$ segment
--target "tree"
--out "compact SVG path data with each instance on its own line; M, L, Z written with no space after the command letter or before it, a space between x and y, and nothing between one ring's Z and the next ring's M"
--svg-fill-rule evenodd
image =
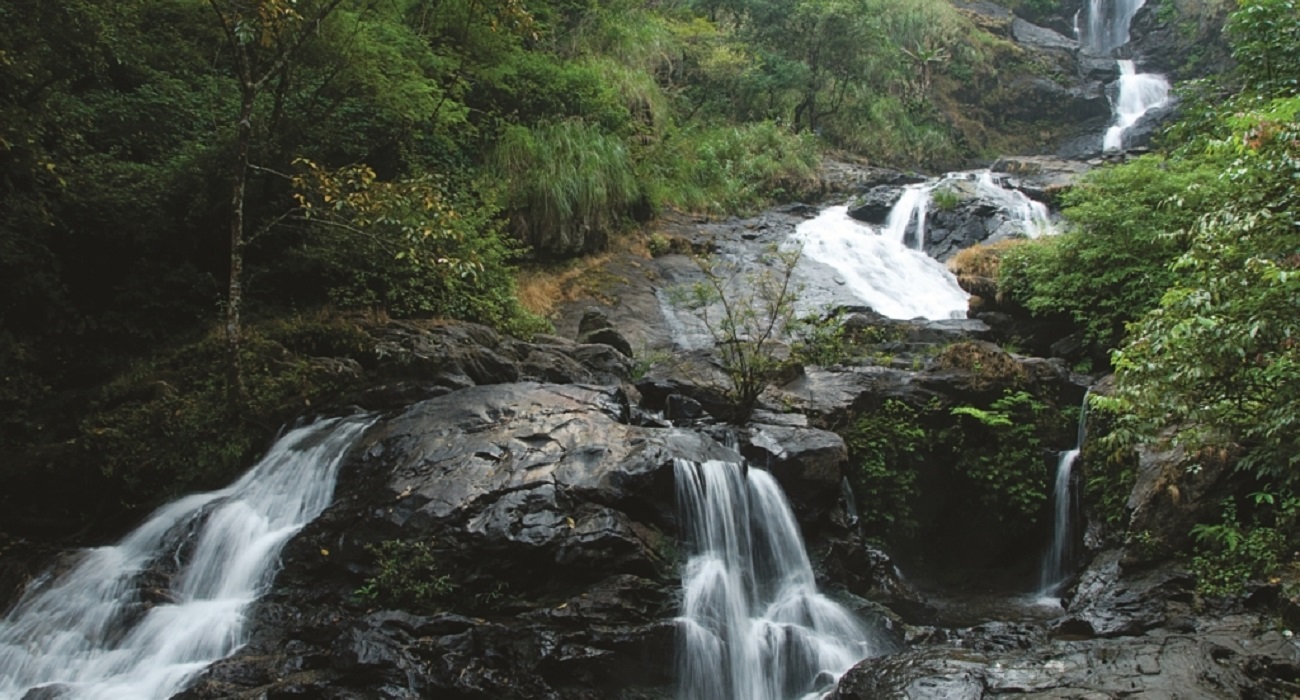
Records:
M711 257L700 257L695 259L705 279L686 290L684 302L688 307L697 310L713 340L729 385L724 390L734 412L731 419L734 424L744 424L752 415L765 388L787 366L788 360L780 343L788 337L795 322L795 303L799 290L794 281L794 273L801 255L801 249L778 249L772 246L759 260L762 269L744 274L740 264Z
M1239 112L1228 119L1237 132L1215 146L1237 155L1224 174L1232 186L1229 197L1192 227L1190 246L1173 266L1179 278L1164 296L1159 307L1131 327L1129 343L1116 355L1118 407L1129 412L1126 427L1145 440L1169 439L1188 448L1193 455L1205 450L1241 449L1238 468L1291 488L1300 483L1295 469L1300 466L1300 253L1300 232L1295 225L1300 204L1293 182L1300 177L1300 97L1266 102L1261 109Z
M239 356L242 337L241 312L243 297L243 253L245 245L245 197L250 167L250 151L254 134L254 109L258 99L270 82L284 71L305 43L316 33L322 22L342 4L344 0L326 0L316 3L287 0L208 0L234 55L236 78L240 95L239 115L236 122L234 174L231 193L230 246L230 262L224 326L227 358L227 396L233 410L243 398L244 390Z

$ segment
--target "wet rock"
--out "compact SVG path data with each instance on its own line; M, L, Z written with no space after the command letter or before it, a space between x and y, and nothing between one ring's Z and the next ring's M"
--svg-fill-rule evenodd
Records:
M1125 507L1129 515L1129 532L1144 533L1150 551L1142 553L1134 551L1129 554L1129 564L1138 563L1138 557L1154 558L1174 552L1187 551L1192 544L1190 532L1194 524L1213 521L1218 515L1223 494L1231 491L1228 484L1235 455L1232 451L1208 452L1191 457L1179 446L1163 450L1148 446L1139 449L1136 482ZM1188 469L1194 463L1198 469Z
M1037 49L1071 52L1077 50L1079 46L1079 42L1050 29L1033 24L1017 17L1012 24L1012 35L1016 42Z
M1080 76L1087 80L1108 84L1118 80L1120 75L1117 61L1113 57L1106 56L1080 55L1078 59L1079 72Z
M795 507L796 516L805 525L819 524L836 501L847 461L847 449L842 438L835 433L808 428L768 425L753 425L749 429L741 446L741 452L752 465L769 470L777 479Z
M1181 619L1189 614L1193 600L1194 580L1177 566L1170 564L1138 572L1126 571L1121 565L1122 551L1108 551L1098 555L1080 576L1069 602L1069 613L1056 624L1059 633L1074 636L1113 637L1139 635L1149 630L1167 626L1171 620Z
M889 185L875 187L856 197L848 203L848 215L856 220L875 225L883 225L887 220L893 208L903 194L902 188Z
M611 346L627 357L631 359L634 355L631 344L619 331L614 328L607 315L602 309L593 308L585 312L580 322L576 341L580 344L603 344Z
M831 158L824 158L819 168L818 176L824 196L835 197L850 193L862 193L883 185L888 185L896 187L924 182L926 177L916 173L909 173Z
M1034 199L1046 202L1054 202L1058 200L1061 193L1073 186L1091 167L1086 163L1047 156L1017 156L999 158L990 168L996 172L1006 173L1013 176L1012 185Z
M699 402L689 397L678 394L670 394L667 398L664 410L664 416L670 421L686 423L702 418L706 413Z
M644 690L671 683L672 612L676 604L675 529L674 459L736 459L733 451L694 431L630 425L627 396L617 387L516 383L471 387L417 404L373 427L341 470L338 501L286 547L276 592L257 606L249 644L232 658L215 665L185 697L192 699L264 694L268 697L490 697L506 699L615 697L637 683ZM440 599L441 612L368 609L354 601L354 593L376 570L375 544L396 539L427 544L438 574L447 576L453 588Z
M1175 15L1174 21L1168 21L1156 10L1160 8L1149 3L1137 12L1131 25L1129 52L1140 59L1145 70L1165 74L1174 82L1223 73L1231 64L1229 48L1224 34L1220 31L1226 9L1218 8L1216 16L1191 17Z
M632 364L628 356L607 344L578 344L560 339L542 337L540 342L531 343L504 336L487 327L471 323L394 321L372 331L376 339L376 356L368 372L379 381L353 400L366 408L381 409L398 407L473 386L506 383L527 379L556 383L591 383L618 384L630 376Z
M1161 632L1138 637L1044 643L1025 650L972 650L965 645L921 648L889 657L865 660L845 675L833 697L839 700L853 700L884 697L981 699L1005 695L1044 698L1178 697L1189 698L1287 697L1291 693L1284 671L1297 656L1297 649L1280 634L1255 627L1251 618L1231 617L1215 621L1195 635Z

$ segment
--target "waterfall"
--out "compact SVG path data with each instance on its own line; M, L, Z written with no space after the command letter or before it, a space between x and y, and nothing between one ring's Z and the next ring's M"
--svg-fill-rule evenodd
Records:
M1118 82L1117 96L1114 106L1115 120L1104 136L1103 149L1106 153L1124 150L1124 133L1135 124L1148 112L1168 104L1170 97L1170 85L1164 77L1157 74L1138 74L1133 60L1120 60L1118 63L1121 76Z
M996 208L1026 236L1032 238L1057 232L1047 206L1008 186L1005 178L985 169L951 173L905 188L879 231L848 216L846 206L829 207L817 217L799 224L793 239L802 246L804 256L834 269L852 295L886 317L898 319L924 318L929 319L965 318L969 297L946 267L923 253L931 194L941 185L964 182L969 194Z
M923 184L906 186L903 193L893 207L881 234L901 245L907 246L909 226L915 221L915 225L910 247L917 251L923 251L925 242L925 228L929 198L938 181L931 181Z
M683 569L683 599L679 627L678 662L681 700L783 700L821 697L848 668L873 652L867 629L853 614L817 592L812 570L793 514L777 482L766 472L736 463L717 461L700 463L680 459L675 463L678 503L690 556Z
M1011 220L1017 222L1026 237L1035 238L1045 234L1054 234L1059 232L1051 218L1047 205L1029 197L1021 191L1007 187L1005 176L1000 176L987 169L968 173L949 174L948 178L963 177L968 179L972 177L976 180L979 194L994 203L1009 216Z
M1059 453L1053 495L1053 539L1044 555L1040 569L1039 596L1045 598L1056 596L1069 575L1074 555L1074 525L1078 519L1079 508L1078 495L1072 487L1073 477L1073 467L1081 451L1086 435L1086 423L1088 392L1085 393L1080 412L1075 448Z
M804 256L834 269L852 294L878 312L890 318L909 319L920 317L931 319L965 318L969 296L958 284L955 276L940 263L922 252L905 246L900 240L877 234L872 228L849 217L846 206L835 206L824 210L817 217L797 225L794 237L802 246Z
M232 653L246 641L245 609L267 590L276 572L279 552L288 539L330 505L339 466L346 451L372 420L357 417L326 420L293 430L281 438L253 469L229 488L186 497L160 509L116 545L81 551L76 564L62 574L47 574L32 584L12 612L0 624L0 700L26 698L32 689L50 687L53 694L36 693L31 696L94 700L169 698L211 663Z
M1086 48L1094 54L1104 55L1129 42L1131 21L1144 4L1146 0L1089 0L1086 30Z

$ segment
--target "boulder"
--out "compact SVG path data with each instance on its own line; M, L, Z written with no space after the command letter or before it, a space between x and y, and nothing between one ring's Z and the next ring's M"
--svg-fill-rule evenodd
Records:
M793 505L797 517L808 533L810 527L817 526L837 500L848 456L844 440L838 435L828 431L790 426L753 424L742 437L741 452L752 465L769 470L777 479Z
M1085 174L1092 168L1087 163L1048 156L1015 156L998 158L991 167L992 171L1013 175L1012 186L1036 200L1054 203L1062 192L1069 189Z
M857 220L874 225L881 225L886 222L893 208L902 195L904 189L891 185L884 185L875 187L852 199L848 205L848 215Z
M627 396L617 387L514 383L471 387L418 403L374 425L341 469L337 502L286 547L275 593L259 604L252 620L251 641L234 656L213 666L183 698L247 696L575 698L622 697L633 688L670 687L676 594L674 460L738 459L736 453L697 431L631 426ZM423 544L452 587L436 609L388 610L382 597L362 604L354 594L376 571L376 545L397 540Z
M1076 51L1079 47L1079 41L1069 38L1051 29L1036 25L1018 17L1012 21L1012 36L1016 42L1035 49L1070 52Z

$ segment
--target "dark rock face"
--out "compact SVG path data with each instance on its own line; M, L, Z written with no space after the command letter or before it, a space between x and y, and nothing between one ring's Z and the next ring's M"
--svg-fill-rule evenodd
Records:
M543 337L532 343L502 336L489 327L467 323L429 323L394 321L376 330L377 357L371 370L376 379L372 387L353 401L370 409L392 409L468 387L530 380L554 383L620 384L631 374L631 361L627 355L607 344L576 344L559 338Z
M1121 551L1102 553L1082 575L1073 597L1067 601L1068 614L1052 623L1050 636L1042 626L993 622L962 629L912 628L907 634L915 646L894 656L864 660L844 676L834 698L841 700L876 698L986 698L1008 695L1048 698L1176 697L1181 698L1290 698L1292 680L1300 666L1300 651L1287 634L1251 615L1199 616L1194 612L1191 579L1175 566L1161 566L1130 573L1121 566Z
M1129 52L1139 60L1144 71L1162 73L1175 82L1224 72L1231 65L1230 50L1226 40L1220 29L1230 6L1218 8L1213 15L1204 14L1208 7L1196 7L1196 14L1175 13L1172 21L1167 21L1154 3L1148 3L1137 12L1131 25Z
M956 181L940 186L959 199L957 203L947 208L931 208L927 215L924 248L929 255L941 261L946 261L962 250L980 243L990 243L1024 236L1022 224L1016 221L996 202L981 195L972 181Z
M577 342L581 344L602 344L610 346L622 353L625 357L632 358L634 354L631 344L624 335L615 329L604 310L597 308L593 308L585 312L579 324Z
M884 224L887 220L891 211L902 195L902 191L899 187L888 185L874 187L851 200L848 206L848 215L855 219L869 224L878 225Z
M833 698L837 700L864 700L880 698L907 698L911 700L979 699L1000 696L1047 698L1085 698L1144 697L1197 698L1286 697L1287 682L1260 677L1259 670L1273 664L1294 665L1295 647L1278 632L1259 633L1252 618L1236 617L1213 622L1191 634L1163 631L1136 638L1053 643L1029 650L978 651L954 647L924 649L864 662L846 674Z
M267 692L267 697L445 697L550 698L626 697L671 685L676 597L674 458L736 460L738 455L698 431L630 426L628 398L619 388L518 383L471 387L418 403L372 428L342 470L337 502L288 546L275 593L258 605L251 642L237 655L216 665L183 698L211 698ZM396 611L356 601L353 593L376 574L375 544L397 539L430 544L440 574L456 587L436 610ZM806 498L800 512L828 512L843 470L844 446L836 435L799 427L764 426L750 441L759 450L780 439L780 452L771 459L777 476Z
M1051 29L1033 24L1021 18L1016 18L1012 24L1012 36L1019 44L1039 49L1069 52L1077 50L1079 46L1079 41L1069 38Z

